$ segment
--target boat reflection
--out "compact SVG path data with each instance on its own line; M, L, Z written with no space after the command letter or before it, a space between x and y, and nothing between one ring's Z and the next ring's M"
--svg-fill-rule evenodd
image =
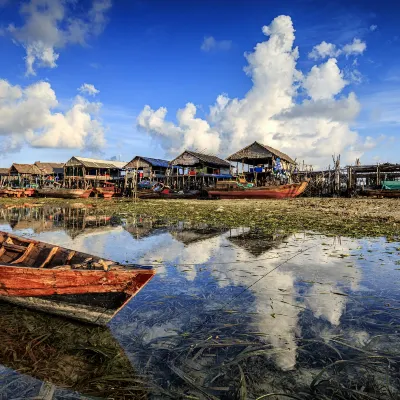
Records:
M96 327L38 313L0 302L0 312L2 316L2 322L0 326L0 364L23 375L13 377L11 371L4 367L0 374L0 380L5 381L10 381L9 392L4 384L0 390L0 398L13 398L25 388L23 382L27 382L30 389L34 388L36 396L40 393L49 392L56 396L57 391L67 388L69 392L75 392L84 395L120 398L129 398L124 396L135 395L134 399L147 398L147 392L143 377L138 377L125 353L107 328ZM19 385L11 385L15 379L19 380ZM29 376L34 378L38 381L30 381ZM53 398L49 396L40 398Z

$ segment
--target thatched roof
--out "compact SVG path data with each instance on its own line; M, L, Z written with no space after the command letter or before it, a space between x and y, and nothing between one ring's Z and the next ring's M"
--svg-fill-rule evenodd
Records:
M240 162L243 160L244 162L253 160L255 165L257 160L261 160L266 159L271 157L272 155L290 163L295 164L294 160L286 154L278 150L266 145L258 143L256 140L255 142L246 147L231 155L227 159L230 161L236 161Z
M0 176L4 176L9 174L9 168L0 168Z
M183 165L188 166L197 164L201 162L210 165L220 167L231 167L229 162L218 157L213 155L209 155L202 153L191 151L186 149L184 152L173 160L172 160L170 164L175 165Z
M42 172L36 165L32 164L18 164L14 163L11 167L11 171L12 173L14 169L18 174L36 175L40 175L44 174Z
M61 173L63 172L63 168L64 164L63 163L47 162L42 162L38 161L34 163L45 175Z
M87 168L95 168L116 169L123 169L128 162L122 161L117 161L105 160L89 158L74 156L64 165L69 166L73 166L82 165Z

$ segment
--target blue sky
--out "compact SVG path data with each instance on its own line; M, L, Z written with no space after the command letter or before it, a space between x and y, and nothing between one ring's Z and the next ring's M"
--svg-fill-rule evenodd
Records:
M66 114L76 102L77 90L84 82L93 85L100 92L95 96L86 96L87 101L102 104L94 117L104 131L104 141L98 149L86 144L73 148L64 137L59 139L60 146L51 147L50 140L22 140L21 128L13 137L19 144L11 152L12 146L5 147L0 157L0 166L9 166L12 162L65 161L73 154L108 158L115 156L128 161L138 154L163 158L171 156L171 143L165 140L166 130L155 132L153 126L139 129L135 122L146 104L154 111L163 106L169 110L164 122L177 123L176 112L190 102L196 106L197 117L208 120L209 108L220 94L226 93L229 97L243 99L254 83L243 71L247 63L243 53L253 51L254 45L269 39L262 32L262 27L268 25L279 15L289 15L295 30L294 46L299 46L299 55L296 68L306 75L313 66L328 61L310 59L308 55L316 45L324 41L340 49L357 38L366 45L366 50L356 56L337 56L337 64L348 83L334 98L354 92L360 105L360 113L348 124L352 131L357 131L361 158L364 163L382 161L399 162L400 48L399 7L388 1L326 1L214 1L114 1L106 6L99 24L88 17L95 1L103 4L107 1L94 0L64 4L65 18L58 21L56 26L61 30L66 29L68 18L79 18L86 23L84 43L70 41L54 47L59 55L54 67L34 65L36 75L26 75L27 37L22 29L27 22L27 14L21 15L18 2L0 0L0 77L13 86L18 85L23 88L41 81L48 82L59 103L50 109L52 113L59 112ZM42 3L36 11L44 11L46 3L61 3L61 0L30 0L21 3ZM8 126L2 132L0 123L0 138L5 141L13 134ZM292 136L287 145L292 157L296 157L296 147ZM201 48L205 37L214 37L210 49ZM222 146L206 150L225 155L227 147ZM35 135L41 135L47 128L37 123ZM305 97L301 95L295 98L295 103L301 103ZM269 142L268 132L263 132L264 141ZM16 32L9 28L10 24L21 30ZM248 138L249 144L255 136L249 132ZM180 141L180 136L174 133L174 139ZM179 132L185 128L177 124ZM325 154L322 164L328 159ZM281 143L285 150L286 142Z

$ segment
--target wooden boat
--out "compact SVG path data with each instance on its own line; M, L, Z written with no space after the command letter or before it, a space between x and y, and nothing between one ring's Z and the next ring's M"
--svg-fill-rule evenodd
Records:
M116 196L121 194L117 191L115 184L114 184L110 182L105 182L103 186L98 188L94 189L94 193L98 195L99 197L103 197L105 199L109 199Z
M176 191L172 190L167 186L161 183L157 183L152 189L146 189L138 191L138 198L145 199L189 199L198 198L200 195L200 191L196 190L182 191Z
M77 189L57 188L43 188L37 190L38 195L42 197L65 198L75 199L80 198L89 198L93 191L93 188L87 189Z
M236 181L221 181L217 183L216 188L207 190L209 198L216 199L274 199L293 198L302 194L305 190L307 188L308 182L306 181L299 183L275 186L255 187L249 187L239 186Z
M16 198L25 197L25 190L23 189L1 189L0 192L0 197L14 197Z
M113 318L115 314L125 306L132 297L136 295L155 274L154 270L136 269L94 256L26 238L22 238L5 232L0 232L0 299L18 305L37 310L64 316L100 325L105 325Z
M396 190L386 189L388 190L382 189L366 189L361 191L360 190L360 195L369 197L386 198L400 198L400 190Z

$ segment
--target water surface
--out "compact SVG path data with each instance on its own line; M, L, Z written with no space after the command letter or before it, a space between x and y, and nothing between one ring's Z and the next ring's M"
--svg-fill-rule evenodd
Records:
M257 398L270 393L287 394L307 399L350 398L397 399L399 386L400 242L388 242L385 238L361 239L320 235L314 232L304 232L288 236L281 235L265 236L246 227L236 229L216 230L184 223L160 227L155 221L116 218L79 208L72 209L33 208L3 209L0 214L0 229L123 262L153 265L157 272L156 276L110 323L109 332L130 362L124 366L127 376L132 373L153 398ZM0 370L3 387L0 391L0 398L24 398L36 396L44 385L33 372L16 371L6 366ZM87 393L78 393L59 388L60 381L53 391L53 398L88 398ZM115 398L134 398L127 388ZM123 383L115 381L115 389ZM268 398L288 398L281 395Z

